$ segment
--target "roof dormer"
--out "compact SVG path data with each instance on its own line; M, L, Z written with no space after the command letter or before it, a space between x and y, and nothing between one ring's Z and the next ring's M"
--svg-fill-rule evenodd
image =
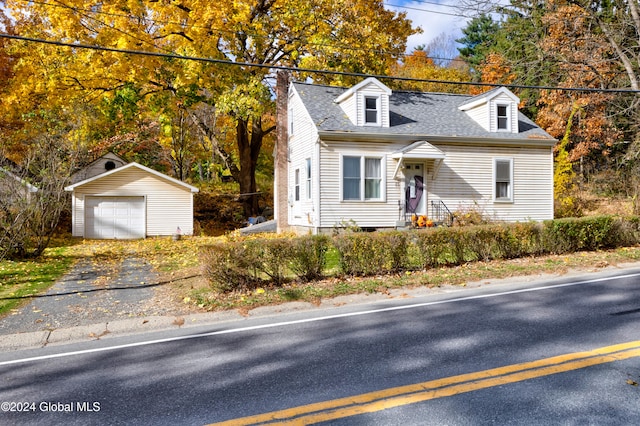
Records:
M393 91L375 78L370 77L347 90L333 101L339 105L354 125L360 126L389 127L389 97Z
M465 112L470 117L488 131L493 132L518 133L518 110L519 98L510 91L504 87L499 87L475 97L459 107L460 110Z

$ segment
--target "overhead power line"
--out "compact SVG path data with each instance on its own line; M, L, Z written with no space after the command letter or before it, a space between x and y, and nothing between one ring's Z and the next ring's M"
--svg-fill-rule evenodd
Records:
M626 89L606 89L571 87L562 87L506 84L470 82L465 82L392 76L328 70L320 70L287 66L233 61L229 60L189 56L168 53L121 49L101 46L71 43L0 33L0 38L4 38L71 48L113 52L126 54L166 58L211 63L232 66L248 67L313 74L336 75L367 78L372 77L379 79L453 85L487 87L505 87L515 89L553 90L562 91L601 93L640 93L640 90Z
M383 3L389 7L406 9L408 10L412 10L429 13L452 16L467 18L468 17L464 15L459 13L448 12L433 10L429 10L421 8L403 5L392 4L388 2ZM438 5L441 6L448 6L446 5ZM437 4L435 3L429 3L432 4Z
M70 10L89 19L93 19L115 31L117 31L134 39L138 39L135 35L131 34L104 22L97 20L91 15L101 15L113 18L121 18L142 21L150 24L171 25L176 25L183 29L204 29L216 32L222 34L235 34L235 31L209 26L189 24L182 22L153 19L149 16L137 16L123 13L107 12L100 10L95 10L71 6L61 3L50 3L45 1L31 0L21 0L26 3L61 9ZM390 52L378 49L369 49L359 48L349 45L338 43L321 43L306 41L310 45L365 52L370 52L380 54L390 54ZM254 38L266 39L267 36L248 30L244 32ZM453 61L457 58L445 58L433 56L426 57L433 60L448 61ZM413 56L412 53L393 53L406 58ZM438 4L434 2L420 1L420 3ZM399 8L405 7L387 4L389 6ZM441 6L454 7L454 6L442 4ZM430 12L421 8L420 11Z

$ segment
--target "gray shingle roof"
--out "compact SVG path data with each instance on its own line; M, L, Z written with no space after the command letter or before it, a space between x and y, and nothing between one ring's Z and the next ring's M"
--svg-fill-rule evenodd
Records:
M420 92L394 91L390 97L390 128L354 125L334 100L348 89L346 88L299 83L293 83L312 119L320 131L329 132L345 132L376 135L376 134L413 135L417 137L461 137L494 139L553 140L551 136L524 115L519 112L519 133L489 132L457 108L475 98L467 95Z

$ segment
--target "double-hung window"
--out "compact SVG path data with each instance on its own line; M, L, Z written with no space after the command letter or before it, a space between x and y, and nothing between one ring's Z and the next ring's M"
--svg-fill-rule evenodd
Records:
M366 200L373 199L381 199L381 187L382 181L381 162L381 158L364 158L365 167L364 168L364 196Z
M384 199L383 188L383 163L382 158L378 157L350 156L342 156L342 200L349 201L380 200Z
M288 116L287 114L288 124L288 136L290 136L294 134L294 122L293 117L294 119L293 112L293 108L290 107L288 110Z
M500 202L513 202L513 160L510 158L496 158L494 161L494 200Z
M294 196L294 200L296 201L300 201L300 169L296 169L295 171L294 192L295 190Z
M306 197L307 199L311 199L311 158L307 158L306 161L306 188L305 186L306 193Z
M506 130L506 131L510 130L509 121L509 109L508 105L497 105L497 129L500 130Z
M379 116L379 97L375 96L364 96L365 110L365 124L376 125L380 123Z

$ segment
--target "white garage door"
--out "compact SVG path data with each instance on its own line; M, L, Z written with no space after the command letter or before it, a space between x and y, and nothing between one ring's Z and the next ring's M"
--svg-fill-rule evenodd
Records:
M85 238L104 239L126 239L143 238L146 236L145 215L145 201L144 197L103 197L91 196L85 198Z

